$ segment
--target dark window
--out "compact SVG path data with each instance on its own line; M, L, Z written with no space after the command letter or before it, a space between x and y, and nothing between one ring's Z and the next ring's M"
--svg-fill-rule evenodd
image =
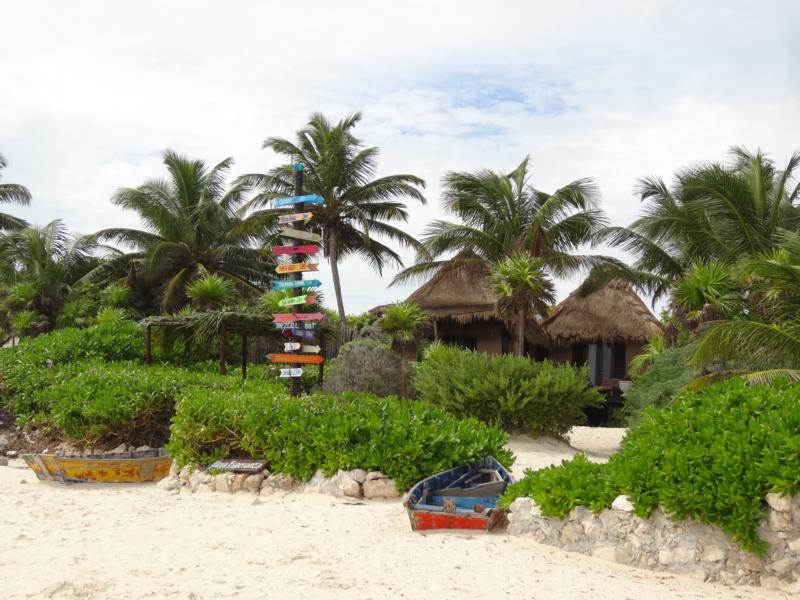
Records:
M572 347L572 363L579 366L587 364L588 360L588 344L584 343L579 344L574 344Z
M613 379L625 379L626 375L626 367L627 363L626 358L626 345L623 343L616 343L612 345L611 368L612 372L611 375Z
M459 335L452 335L442 336L441 340L444 344L453 345L470 350L477 350L477 337L468 335L461 334Z

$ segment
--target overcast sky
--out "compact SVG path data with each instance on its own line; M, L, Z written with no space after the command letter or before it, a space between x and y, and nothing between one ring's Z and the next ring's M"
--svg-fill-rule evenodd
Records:
M631 192L636 178L653 173L668 178L678 167L694 161L723 159L730 145L760 146L782 165L800 144L800 1L709 1L499 2L446 1L298 2L27 2L0 0L0 152L10 161L3 180L27 185L34 197L32 207L9 210L37 224L61 217L73 231L87 233L109 226L139 226L137 217L109 204L113 190L164 174L160 153L167 147L214 163L230 155L236 160L233 174L266 170L280 161L260 145L266 136L292 136L316 110L335 120L355 110L365 113L356 135L382 150L378 174L413 173L426 179L428 206L411 206L410 232L420 234L429 220L440 217L440 180L445 171L487 168L509 172L529 153L535 186L548 192L578 177L594 177L603 193L603 206L615 224L628 224L637 214L640 204ZM380 277L354 258L342 265L343 287L348 313L406 297L411 287L386 288L393 272ZM332 304L327 266L321 276ZM562 298L576 282L559 282Z

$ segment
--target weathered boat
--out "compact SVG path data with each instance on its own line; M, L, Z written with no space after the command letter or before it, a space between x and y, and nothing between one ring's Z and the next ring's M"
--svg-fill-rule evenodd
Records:
M135 483L159 480L168 475L172 460L166 450L164 448L123 453L75 455L26 454L22 457L40 480L56 481L62 483L84 483L88 482L109 483Z
M425 479L416 484L406 496L405 504L413 530L454 529L492 530L505 521L505 509L498 507L497 502L507 486L515 481L508 471L493 457L487 456L483 460L451 469Z

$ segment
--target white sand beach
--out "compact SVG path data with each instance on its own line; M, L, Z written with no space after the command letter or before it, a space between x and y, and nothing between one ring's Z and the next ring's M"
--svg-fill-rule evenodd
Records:
M731 588L676 575L640 570L537 544L531 539L509 537L502 533L412 533L400 501L358 502L316 494L297 493L256 498L250 494L170 494L150 485L58 485L39 482L30 470L0 467L0 597L5 599L46 598L136 599L144 598L214 599L221 598L345 598L349 599L414 598L496 598L616 600L760 599L787 598L787 594L746 587ZM515 473L520 476L523 467L557 463L575 453L567 444L516 437L511 445L520 458ZM576 428L570 443L599 459L610 454L619 440L621 430Z

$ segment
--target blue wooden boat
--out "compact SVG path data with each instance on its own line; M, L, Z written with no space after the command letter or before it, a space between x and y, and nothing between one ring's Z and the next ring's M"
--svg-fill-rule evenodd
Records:
M460 529L491 530L505 522L505 510L497 506L497 502L507 486L515 481L509 472L493 457L487 456L483 460L470 464L457 467L422 480L411 489L406 497L405 504L413 530L448 529Z

